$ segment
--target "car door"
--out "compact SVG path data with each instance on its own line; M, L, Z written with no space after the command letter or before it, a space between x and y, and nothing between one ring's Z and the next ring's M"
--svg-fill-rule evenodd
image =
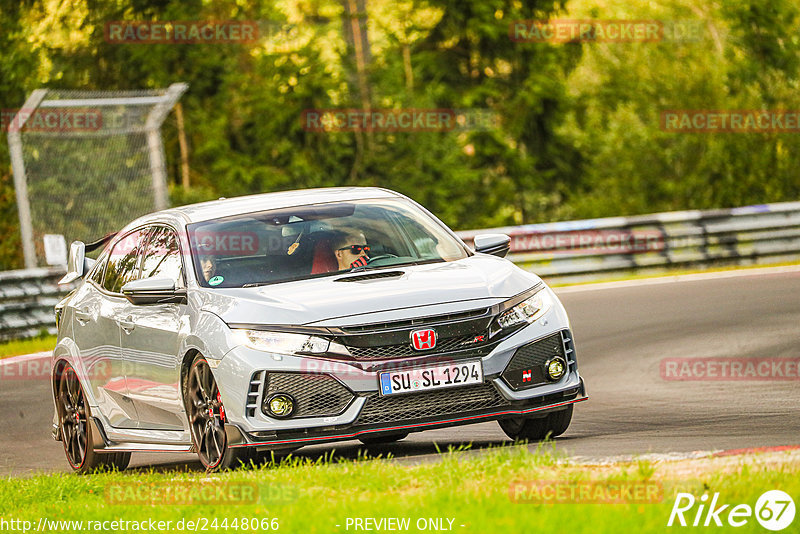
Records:
M118 292L123 284L138 277L140 245L144 233L140 229L127 234L115 242L94 268L69 304L73 323L73 337L78 348L83 365L87 372L87 382L100 412L113 428L136 428L138 424L135 408L129 397L120 343L120 329L117 321L121 310L128 301Z
M126 374L130 397L134 404L139 420L139 429L180 430L185 428L180 381L180 374L179 333L184 323L188 329L185 304L157 304L137 305L127 302L121 322L121 346L126 365ZM171 278L177 287L185 287L184 274L180 249L176 232L165 226L154 226L149 230L143 250L140 278Z

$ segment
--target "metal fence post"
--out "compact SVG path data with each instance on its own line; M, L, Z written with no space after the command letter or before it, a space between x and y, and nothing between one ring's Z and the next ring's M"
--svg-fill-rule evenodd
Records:
M160 133L160 127L169 112L189 86L184 83L174 83L168 89L164 101L153 107L146 120L147 140L153 184L155 206L157 210L166 209L169 204L167 186L166 167L162 139Z
M35 268L37 263L35 248L32 223L23 155L20 131L27 120L39 106L47 93L47 89L38 89L33 91L23 106L17 113L8 128L8 142L14 179L21 238L23 249L25 268Z

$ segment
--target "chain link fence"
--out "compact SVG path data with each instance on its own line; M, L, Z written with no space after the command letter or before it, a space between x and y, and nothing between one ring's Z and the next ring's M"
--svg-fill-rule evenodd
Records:
M89 242L120 228L136 217L168 206L165 160L160 128L166 116L187 88L187 84L173 84L167 89L108 92L41 89L34 91L9 124L8 137L20 216L20 224L26 269L53 263L45 258L45 235L63 235L67 244L76 239Z

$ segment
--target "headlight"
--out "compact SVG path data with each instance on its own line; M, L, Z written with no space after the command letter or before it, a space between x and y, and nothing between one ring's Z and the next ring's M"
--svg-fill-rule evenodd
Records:
M337 343L332 343L328 340L320 337L302 334L243 329L233 329L234 337L237 343L248 346L254 349L279 354L292 355L297 353L310 354L322 354L333 352L347 355L348 351L344 346Z
M326 353L331 342L322 338L301 334L238 329L233 331L237 342L258 350L291 355L299 352L308 353Z
M503 329L527 322L529 324L535 321L543 315L552 307L553 300L549 292L544 287L532 296L499 315L497 319L498 325Z

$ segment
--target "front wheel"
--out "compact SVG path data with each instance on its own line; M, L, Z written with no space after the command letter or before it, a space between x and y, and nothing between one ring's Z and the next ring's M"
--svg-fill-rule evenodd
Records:
M106 453L96 452L93 447L93 431L90 423L91 411L76 373L70 364L64 362L58 370L56 386L56 403L59 420L60 436L69 465L77 473L84 474L103 469L116 469L120 471L126 469L130 461L130 453L123 452L113 453Z
M229 448L224 428L226 417L219 390L207 361L203 356L197 354L190 369L185 391L185 404L191 430L191 434L194 447L204 468L208 471L226 470L250 463L253 455L249 448Z
M507 436L515 440L520 440L539 441L549 437L553 438L562 434L566 431L570 424L573 412L573 405L569 405L566 409L550 413L543 417L533 418L515 418L499 420L498 423Z

